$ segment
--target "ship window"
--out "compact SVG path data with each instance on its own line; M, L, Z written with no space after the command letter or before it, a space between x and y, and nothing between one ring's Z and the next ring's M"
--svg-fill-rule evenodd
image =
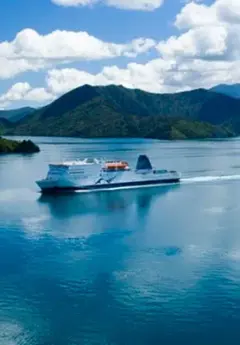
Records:
M51 166L49 172L48 171L48 176L59 176L65 174L68 169L66 167L60 166Z
M73 175L83 174L85 172L83 170L79 171L73 171L73 170L70 172L72 176Z
M154 170L154 174L164 174L169 172L166 170Z

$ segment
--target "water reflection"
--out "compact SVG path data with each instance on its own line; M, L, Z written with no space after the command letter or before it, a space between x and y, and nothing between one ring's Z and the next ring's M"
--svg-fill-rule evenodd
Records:
M240 258L239 202L240 195L239 180L225 182L211 179L220 171L227 176L238 175L238 155L240 140L224 144L191 142L147 143L140 147L139 143L126 143L126 151L117 143L110 142L82 145L78 139L76 145L70 144L73 139L55 139L58 145L51 145L51 138L39 139L43 142L40 154L30 158L8 156L0 158L0 344L42 345L105 344L113 345L204 344L226 345L232 337L237 338L240 319L239 294L240 272L239 266ZM45 175L47 163L61 159L75 159L80 155L101 156L105 149L111 157L116 156L135 163L137 151L146 152L157 165L184 172L195 183L186 183L180 186L172 186L81 194L42 196L36 193L35 180ZM203 179L208 180L208 184L202 184Z
M179 185L172 185L170 186L162 186L158 187L126 190L82 193L69 193L50 195L41 195L38 200L40 204L47 206L52 215L62 218L78 214L84 214L85 215L90 213L103 214L107 212L115 213L121 211L127 210L135 205L137 210L142 212L142 210L146 211L150 209L151 205L155 199L166 196L168 193L172 192L180 187Z
M150 221L152 209L158 207L158 201L164 201L180 187L178 186L164 186L152 188L81 194L42 196L37 200L38 207L32 211L32 217L24 218L23 227L25 232L13 233L14 241L8 241L7 234L1 242L8 265L8 270L1 270L4 289L8 295L0 297L0 303L4 300L5 306L0 313L5 318L21 320L23 329L28 329L28 334L22 343L31 345L40 343L64 345L71 344L115 344L123 345L126 336L130 345L137 339L137 344L144 345L148 343L147 339L141 340L141 329L146 339L148 332L148 327L157 323L157 316L161 314L162 302L158 297L162 292L162 276L170 273L172 268L172 261L167 264L164 258L164 251L150 251L151 243L147 243L145 234L140 231L142 226ZM166 250L168 256L177 256L178 248L172 247ZM9 339L13 341L15 334L8 325ZM138 324L136 330L132 332L131 323ZM37 237L25 236L32 231ZM9 275L11 262L15 268ZM26 309L33 318L23 313ZM13 299L16 307L11 309ZM124 328L124 336L120 335ZM149 226L150 234L153 227ZM140 323L145 328L139 327Z

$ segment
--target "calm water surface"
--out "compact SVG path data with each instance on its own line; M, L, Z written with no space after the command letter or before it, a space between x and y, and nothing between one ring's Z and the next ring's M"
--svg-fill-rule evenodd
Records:
M41 154L22 156L0 156L0 345L149 345L170 344L223 345L237 342L240 332L240 140L199 142L165 142L134 140L88 140L61 138L33 138L41 147ZM179 186L162 187L42 197L34 181L46 175L47 163L90 156L124 159L135 165L138 153L148 154L156 167L180 170L183 174L183 183Z

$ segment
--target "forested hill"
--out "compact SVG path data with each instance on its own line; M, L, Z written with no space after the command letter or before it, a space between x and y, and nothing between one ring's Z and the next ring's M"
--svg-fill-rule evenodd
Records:
M36 109L29 107L24 107L22 108L10 110L0 110L0 118L3 118L8 120L12 122L16 122L33 113Z
M36 153L40 151L40 148L30 140L25 140L21 141L11 140L4 138L0 137L0 155L3 154L11 154L9 153L16 154L29 154Z
M87 137L141 137L165 139L174 139L220 137L232 136L240 134L240 100L218 93L202 89L186 92L171 94L155 94L137 90L128 89L121 86L114 86L96 87L85 85L74 90L64 95L49 105L27 116L8 130L11 134L32 135L74 136Z

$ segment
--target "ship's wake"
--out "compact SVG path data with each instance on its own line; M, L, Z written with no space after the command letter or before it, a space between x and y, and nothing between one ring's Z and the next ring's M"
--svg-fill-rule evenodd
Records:
M198 183L212 182L225 181L229 181L240 180L240 175L221 175L219 176L201 176L197 177L185 178L181 179L181 182L185 184Z

